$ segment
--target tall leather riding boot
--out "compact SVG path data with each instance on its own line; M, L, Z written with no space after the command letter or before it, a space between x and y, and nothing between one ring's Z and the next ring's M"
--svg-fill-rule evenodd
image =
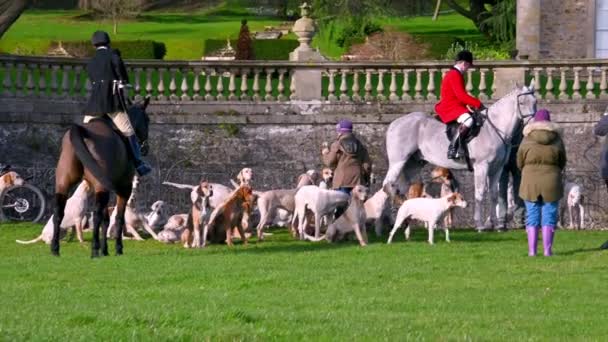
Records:
M140 176L144 176L152 171L151 167L144 162L141 158L141 151L139 143L136 135L131 135L133 136L128 137L129 145L134 161L135 167L137 172Z
M469 127L463 124L462 123L459 127L458 131L453 138L448 148L448 153L447 158L450 159L454 159L458 157L458 153L460 146L462 143L462 139L466 139L467 135L469 131Z

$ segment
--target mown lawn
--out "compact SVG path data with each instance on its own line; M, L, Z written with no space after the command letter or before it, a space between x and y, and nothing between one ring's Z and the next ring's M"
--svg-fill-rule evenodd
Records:
M447 340L602 340L608 336L606 319L608 271L608 253L596 249L608 237L608 233L557 231L554 258L528 258L524 232L478 234L471 231L455 231L450 244L443 242L443 233L436 234L436 246L425 244L426 232L416 229L412 242L404 242L402 233L392 246L374 240L366 249L350 243L332 245L325 243L314 244L295 241L281 230L262 244L239 245L231 249L219 244L203 250L186 250L177 245L163 245L153 241L126 243L125 256L90 260L89 244L63 243L61 258L50 257L47 245L17 245L13 240L33 237L39 233L39 225L0 225L0 340L269 340L399 340L414 339Z
M46 54L52 41L88 41L95 30L101 29L110 32L113 40L152 40L164 42L167 48L166 60L199 60L203 54L206 39L237 39L241 20L247 18L250 31L261 31L266 26L277 26L281 24L281 19L270 17L260 17L249 14L246 9L238 6L233 2L227 1L217 7L189 12L145 12L136 19L122 21L119 25L117 34L112 34L112 23L108 20L92 20L82 11L68 11L28 10L20 17L0 40L0 52L31 55ZM469 19L454 13L440 15L439 21L432 21L430 16L412 17L395 17L377 18L382 27L411 33L420 40L430 44L430 58L443 58L455 38L466 41L482 43L486 40L476 29ZM342 28L338 25L333 33L326 31L318 34L313 43L324 55L337 60L347 50L336 45L334 37ZM283 39L297 39L293 33Z

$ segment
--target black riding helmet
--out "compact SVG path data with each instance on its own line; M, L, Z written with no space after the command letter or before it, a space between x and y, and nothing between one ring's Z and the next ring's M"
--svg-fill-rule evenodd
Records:
M103 31L97 31L93 33L91 40L92 44L97 47L98 46L106 46L110 44L110 38L107 32Z
M456 57L456 62L460 61L464 61L470 63L472 66L473 64L473 55L470 51L466 50L459 51Z

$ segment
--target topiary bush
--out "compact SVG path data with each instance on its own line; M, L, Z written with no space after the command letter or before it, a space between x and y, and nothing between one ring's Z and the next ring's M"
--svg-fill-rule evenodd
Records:
M138 40L136 41L116 41L111 43L112 48L120 50L123 59L163 59L166 54L166 47L164 43L150 40ZM61 43L66 52L72 56L82 58L92 57L95 53L95 49L89 41L70 41ZM57 42L51 42L51 49L57 47L59 43Z
M289 53L296 49L300 45L297 40L290 39L268 40L256 40L252 40L253 50L253 54L256 60L289 60ZM226 40L216 39L207 39L205 42L203 54L205 56L223 48L226 46ZM238 40L231 40L231 45L236 46Z

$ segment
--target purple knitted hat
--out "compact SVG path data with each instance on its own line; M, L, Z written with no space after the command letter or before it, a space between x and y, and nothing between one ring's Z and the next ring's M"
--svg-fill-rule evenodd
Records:
M550 116L550 112L546 109L541 109L537 111L534 116L534 120L535 122L544 121L551 121Z
M352 132L353 126L352 121L351 121L347 119L342 119L337 123L336 128L337 133Z

